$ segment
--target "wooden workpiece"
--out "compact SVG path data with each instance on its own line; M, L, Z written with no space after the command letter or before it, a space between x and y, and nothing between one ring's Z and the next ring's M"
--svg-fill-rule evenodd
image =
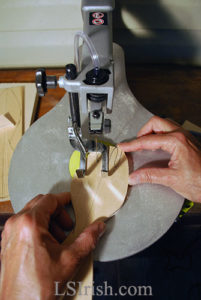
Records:
M79 178L75 175L71 183L71 199L75 214L75 221L76 219L75 227L69 235L64 243L70 245L88 225L97 220L106 220L109 218L119 210L123 204L127 193L129 169L128 168L128 161L126 156L118 147L109 147L109 170L108 174L102 174L101 170L102 164L101 154L96 152L90 153L87 158L87 165L86 174L83 178ZM76 282L82 282L83 286L93 286L93 261L91 255L85 262L79 272L73 280ZM89 300L91 296L77 296L72 299L85 299Z
M109 218L122 206L127 192L128 182L128 162L125 154L117 147L110 147L109 154L109 170L108 174L102 174L101 169L102 164L101 153L93 152L88 155L87 162L87 167L86 174L83 178L79 178L75 175L71 183L71 198L75 213L76 220L77 220L75 228L72 233L68 238L67 242L73 240L83 231L83 229L94 221L100 219L104 220Z

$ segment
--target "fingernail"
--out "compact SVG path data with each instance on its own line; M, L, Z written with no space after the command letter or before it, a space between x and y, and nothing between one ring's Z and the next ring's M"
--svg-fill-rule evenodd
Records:
M100 222L102 223L99 223L98 227L99 231L99 238L102 237L102 236L105 232L106 228L106 224L104 222Z

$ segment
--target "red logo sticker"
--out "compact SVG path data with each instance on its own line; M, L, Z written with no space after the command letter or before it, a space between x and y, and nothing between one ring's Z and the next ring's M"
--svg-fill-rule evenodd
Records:
M98 19L100 19L104 17L104 14L100 12L95 12L94 14L93 12L93 16L92 14L93 18Z
M104 20L102 19L95 19L91 21L93 22L92 23L95 25L103 25L104 24Z
M98 26L101 25L105 25L107 26L108 24L108 20L107 13L99 11L97 12L90 12L89 15L89 25L94 25Z

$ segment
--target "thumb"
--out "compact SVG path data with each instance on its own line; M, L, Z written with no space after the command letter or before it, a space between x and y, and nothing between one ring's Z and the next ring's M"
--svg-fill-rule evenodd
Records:
M89 255L92 250L94 250L98 240L104 232L106 227L105 223L98 221L96 221L86 228L76 239L71 245L66 248L64 244L61 257L62 265L66 266L64 273L64 277L67 279L71 278L77 271L78 268L82 260L83 259Z
M160 184L171 187L174 177L173 170L171 170L168 168L144 168L134 171L129 177L129 185L134 185L142 183L151 183Z
M63 279L67 280L72 279L72 278L76 273L82 260L83 259L89 255L91 251L95 248L96 245L98 240L104 232L106 226L104 222L96 221L86 228L76 239L71 245L67 247L63 244L63 249L60 257L61 263L66 268L63 268L63 272L61 276Z
M97 243L99 238L101 237L105 230L106 225L104 222L96 221L87 227L69 247L69 250L73 251L78 258L82 259L88 255L95 247Z

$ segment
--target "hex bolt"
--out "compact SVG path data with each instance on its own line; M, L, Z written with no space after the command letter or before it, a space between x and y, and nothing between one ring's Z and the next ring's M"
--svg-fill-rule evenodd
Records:
M93 118L98 119L100 118L100 112L96 110L93 112Z

